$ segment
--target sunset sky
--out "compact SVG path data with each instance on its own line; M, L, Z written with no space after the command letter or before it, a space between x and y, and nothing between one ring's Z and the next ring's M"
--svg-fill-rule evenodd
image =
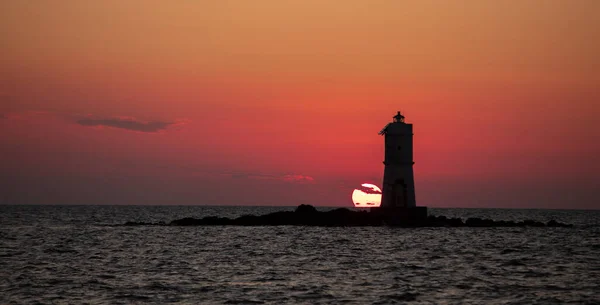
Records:
M416 205L439 207L600 208L600 127L596 126L600 112L600 0L483 1L302 0L214 1L88 0L1 0L0 4L0 204L147 204L352 206L351 192L362 183L382 184L383 138L377 134L399 109L414 126Z

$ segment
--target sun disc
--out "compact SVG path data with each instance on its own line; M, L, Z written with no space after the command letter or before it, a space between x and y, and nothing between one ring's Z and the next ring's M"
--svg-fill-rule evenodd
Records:
M360 188L354 190L352 194L352 200L355 207L379 207L381 203L381 189L375 185L367 183L363 183Z

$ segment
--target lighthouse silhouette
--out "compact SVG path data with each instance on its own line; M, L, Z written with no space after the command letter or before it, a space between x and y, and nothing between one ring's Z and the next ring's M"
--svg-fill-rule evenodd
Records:
M387 222L398 224L409 224L423 219L427 217L427 208L422 206L417 207L416 203L413 164L413 125L405 123L405 118L399 110L394 117L392 122L388 123L378 134L385 136L385 144L383 186L381 204L379 208L371 208L371 211L384 215Z
M399 110L393 118L393 122L387 124L378 134L385 136L385 154L383 162L385 166L383 181L383 187L381 207L415 207L416 203L414 182L413 163L413 125L405 123L405 118Z

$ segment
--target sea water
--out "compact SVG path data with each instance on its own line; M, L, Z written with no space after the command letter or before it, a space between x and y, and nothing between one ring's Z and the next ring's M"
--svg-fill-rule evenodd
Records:
M467 218L476 217L516 221L531 219L546 222L552 219L576 226L572 228L412 228L366 227L337 228L280 226L274 227L196 227L120 226L127 221L166 222L185 217L260 215L293 207L129 206L0 206L0 304L352 304L600 304L600 211L488 209L430 209L430 214Z

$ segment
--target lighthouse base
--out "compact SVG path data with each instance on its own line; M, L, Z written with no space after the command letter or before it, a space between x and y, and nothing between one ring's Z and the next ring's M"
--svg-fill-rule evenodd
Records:
M371 213L378 218L383 220L386 224L390 225L401 226L418 226L427 222L428 213L427 212L427 207L418 206L420 207L375 207L370 209L370 213Z

